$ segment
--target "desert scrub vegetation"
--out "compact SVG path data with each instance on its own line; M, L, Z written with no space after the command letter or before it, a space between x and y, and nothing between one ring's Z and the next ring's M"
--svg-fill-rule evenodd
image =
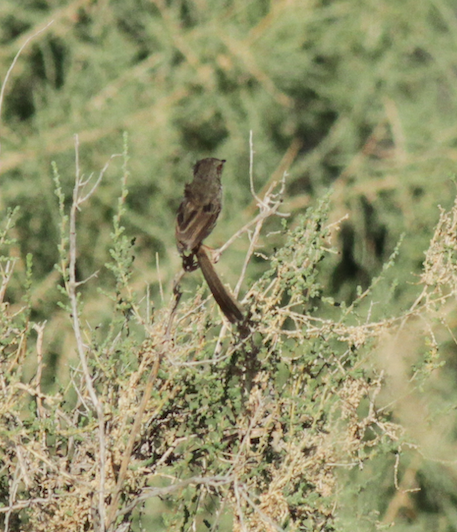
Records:
M3 0L0 4L0 154L1 272L0 527L9 530L79 529L88 530L375 530L388 527L400 532L455 529L455 407L456 403L454 243L456 67L456 19L454 2L377 0L316 2L297 0L226 2L140 0ZM249 320L242 330L225 326L197 273L187 276L173 293L173 278L181 267L173 238L173 221L193 161L210 156L226 159L224 209L209 244L224 250L216 268L241 299Z
M457 292L456 246L457 202L451 211L442 211L417 284L417 300L397 315L384 315L374 308L387 302L373 299L372 289L385 282L383 272L349 306L329 298L319 280L321 267L333 250L332 238L341 225L328 220L331 196L325 196L290 224L281 209L284 184L273 184L258 201L259 214L236 235L252 230L245 264L256 255L267 265L262 277L249 284L242 301L249 317L239 331L226 325L200 290L177 305L182 295L177 289L171 303L155 307L147 289L140 292L132 288L134 246L122 223L128 191L128 157L124 148L120 194L113 221L111 259L105 266L113 276L113 291L99 290L111 303L111 318L93 322L85 317L85 294L98 289L96 272L88 279L77 278L79 219L106 174L108 164L96 175L84 176L77 155L75 185L69 204L61 188L58 167L53 167L61 219L60 258L57 268L60 274L61 310L72 327L76 354L66 379L47 391L42 383L45 354L46 323L31 320L30 298L32 259L25 272L16 272L13 246L14 212L7 213L2 232L1 427L2 473L0 510L5 530L126 530L153 527L157 530L344 530L351 525L345 504L367 481L352 472L368 469L381 461L390 481L372 488L380 491L395 487L398 498L415 492L417 485L403 471L425 451L396 417L399 404L419 398L443 365L437 329L448 330L448 341L453 341L448 308ZM396 375L379 360L378 353L396 342L408 328L416 331L417 356L412 371ZM282 245L270 253L259 252L259 238L268 219L283 218L272 237ZM357 515L359 531L382 525L381 508L373 502ZM8 304L8 284L23 284L23 300L17 305ZM395 379L402 379L402 395L386 400ZM383 269L395 268L396 250ZM391 287L385 287L386 300L392 295ZM423 425L431 421L426 416L418 422Z

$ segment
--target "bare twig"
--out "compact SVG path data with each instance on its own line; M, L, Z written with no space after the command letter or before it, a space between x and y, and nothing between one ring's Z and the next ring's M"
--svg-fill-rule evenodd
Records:
M272 191L277 184L275 181L267 191L263 200L260 201L259 205L260 211L258 215L233 234L222 246L213 252L213 258L214 262L218 261L221 254L237 239L243 234L245 233L253 226L273 215L285 218L291 215L288 213L281 213L277 211L281 205L280 199L275 199L280 196L284 189L281 181L281 189L279 193L273 195Z
M164 300L164 295L162 282L160 268L160 264L159 255L156 251L156 263L157 273L159 285L159 291L161 298L162 303Z
M70 493L60 493L56 495L52 495L46 498L39 498L27 499L18 501L12 505L9 505L4 507L0 507L0 514L7 513L24 509L30 507L34 505L42 505L50 504L59 500L63 498L74 498L78 496L72 492Z
M0 91L0 123L1 121L2 110L6 88L7 83L20 55L29 42L43 32L47 30L49 26L53 24L54 20L51 20L47 25L28 37L22 45L19 50L16 54L7 72L3 82L2 87ZM0 155L1 153L1 143L0 145Z
M277 209L281 206L281 201L275 198L281 198L285 188L285 177L284 175L279 193L273 195L272 192L277 183L272 183L271 188L267 191L263 201L259 205L260 212L255 219L255 229L250 241L250 245L243 264L242 271L235 289L235 296L237 296L243 282L249 262L257 246L261 230L266 219L267 218L274 215L285 217L290 215L286 213L278 213Z
M14 502L16 499L17 492L21 479L19 473L20 468L18 464L15 469L14 477L10 488L9 499L9 504L8 509L5 516L4 524L4 528L5 532L8 532L9 528L9 522L14 506Z
M249 138L250 154L249 168L250 188L252 196L256 199L257 204L262 204L262 200L258 197L255 191L253 176L253 170L254 152L255 154L253 147L253 133L251 129L250 132Z
M118 155L112 155L101 171L95 183L89 192L83 195L84 188L90 182L90 178L84 181L80 172L79 157L79 137L75 135L75 162L76 166L75 185L73 191L73 199L70 212L69 229L69 252L70 258L68 268L68 280L66 288L70 300L72 323L81 367L88 393L97 414L98 424L99 454L99 475L98 508L100 524L99 528L100 532L105 532L105 496L106 462L105 423L103 404L99 399L93 383L93 379L88 364L86 353L87 348L83 341L79 316L77 288L81 283L77 282L76 275L77 237L76 223L77 213L80 209L82 204L89 199L96 189L107 169L112 158Z
M120 516L130 512L140 503L152 497L162 497L183 489L191 485L196 485L218 487L229 484L232 480L229 476L216 476L212 477L192 477L186 480L172 484L169 486L158 488L144 488L138 497L130 504L118 512L119 517Z
M246 492L243 486L239 486L238 488L241 495L246 502L251 506L255 513L257 513L263 522L268 524L270 527L278 532L285 532L285 529L279 526L266 514L260 509L258 504L256 504Z
M2 281L0 288L0 303L3 303L7 287L9 283L14 270L14 266L15 260L8 260L4 269L0 263L0 274Z
M173 305L169 315L166 331L166 339L169 340L171 335L171 329L182 294L179 284L181 280L185 273L182 269L175 277L173 281Z
M38 337L37 338L36 346L37 356L37 370L35 378L34 378L36 390L36 396L38 417L44 417L44 410L42 405L41 382L43 366L43 343L44 329L47 323L46 321L41 324L34 324L33 328L37 333Z

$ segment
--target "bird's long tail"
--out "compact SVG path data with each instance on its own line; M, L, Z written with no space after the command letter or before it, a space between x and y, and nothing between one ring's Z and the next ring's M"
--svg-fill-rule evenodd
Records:
M223 285L206 251L203 246L200 246L196 254L198 262L207 283L212 293L214 298L224 314L231 323L236 323L244 320L243 314L238 303Z

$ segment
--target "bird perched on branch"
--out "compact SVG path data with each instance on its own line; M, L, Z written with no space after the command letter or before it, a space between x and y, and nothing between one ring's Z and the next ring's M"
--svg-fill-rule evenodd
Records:
M207 283L216 301L224 314L231 323L243 322L243 314L238 303L223 285L202 242L211 233L215 226L222 207L222 186L221 179L223 167L225 160L213 158L207 158L198 161L194 167L193 173L194 177L192 182L185 185L184 196L177 213L175 232L178 250L183 260L183 267L185 271L192 271L200 267Z

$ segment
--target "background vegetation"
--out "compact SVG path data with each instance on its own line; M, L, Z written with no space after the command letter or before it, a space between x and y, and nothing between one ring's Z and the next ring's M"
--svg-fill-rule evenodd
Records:
M451 0L274 1L53 0L3 0L0 5L0 69L3 91L0 137L1 286L0 345L0 519L6 530L104 530L194 530L342 530L451 531L457 529L455 378L456 212L455 206L457 9ZM217 267L229 285L241 285L240 298L251 319L249 335L225 328L197 273L182 281L183 298L172 323L172 278L181 269L172 234L175 213L194 161L207 155L226 158L224 211L209 243L220 246L246 224L255 221L224 253ZM253 182L265 206L252 195L250 185L250 162ZM19 49L25 45L6 82L5 77ZM278 195L285 172L285 189Z

